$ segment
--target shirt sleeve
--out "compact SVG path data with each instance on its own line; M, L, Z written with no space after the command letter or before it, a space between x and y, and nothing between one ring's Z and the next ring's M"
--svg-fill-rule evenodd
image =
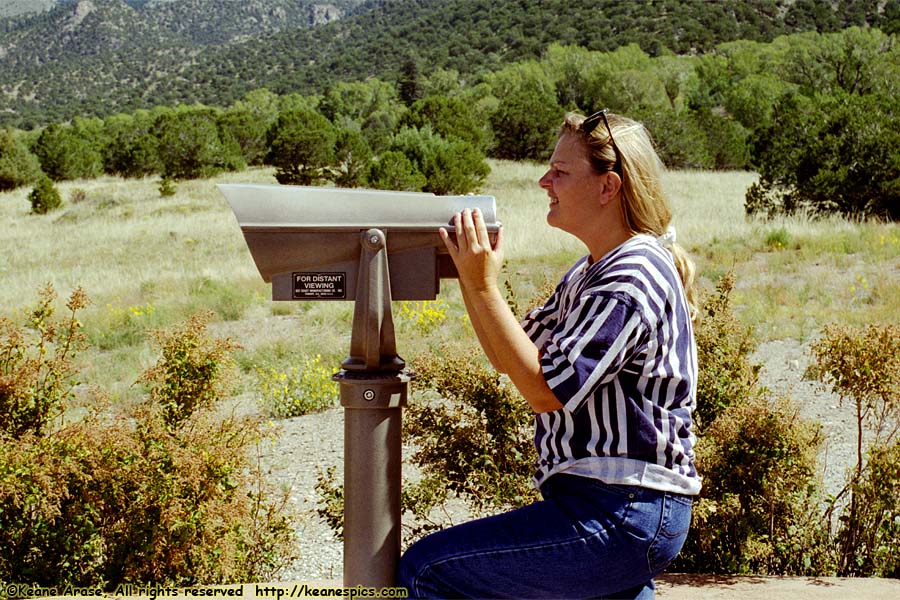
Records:
M645 342L648 335L648 328L632 298L615 294L594 294L583 295L562 322L555 323L551 332L543 338L543 345L539 345L542 371L550 389L567 410L575 412L582 408L598 387L609 382L620 373Z
M562 286L560 284L544 305L530 311L521 322L521 326L532 341L540 350L546 342L556 326L558 320L559 306L559 302Z

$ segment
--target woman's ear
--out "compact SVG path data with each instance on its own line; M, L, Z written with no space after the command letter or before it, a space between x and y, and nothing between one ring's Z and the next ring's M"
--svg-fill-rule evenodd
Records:
M600 199L601 205L605 205L611 202L618 197L622 186L622 181L619 175L613 171L607 171L605 175L601 190Z

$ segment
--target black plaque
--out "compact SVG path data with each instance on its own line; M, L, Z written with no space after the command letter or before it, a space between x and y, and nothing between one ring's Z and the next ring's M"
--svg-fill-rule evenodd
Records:
M292 298L298 300L313 300L346 299L346 272L293 272L293 289Z

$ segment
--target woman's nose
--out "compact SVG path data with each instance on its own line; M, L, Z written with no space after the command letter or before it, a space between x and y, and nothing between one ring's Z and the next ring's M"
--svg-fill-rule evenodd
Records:
M550 177L550 173L548 170L539 180L539 186L545 189L549 189L551 185Z

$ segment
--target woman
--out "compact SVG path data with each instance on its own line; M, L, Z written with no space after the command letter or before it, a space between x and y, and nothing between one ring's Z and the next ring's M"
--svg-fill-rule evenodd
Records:
M642 124L602 111L590 116L569 115L563 124L548 169L539 182L550 198L548 223L579 238L590 252L570 269L545 305L531 312L520 325L508 307L497 285L503 250L502 231L492 248L482 215L467 210L455 216L456 241L444 229L440 233L458 269L463 296L478 339L494 367L507 374L536 414L535 443L539 457L534 480L544 500L517 510L443 530L416 542L401 559L398 578L414 597L582 597L653 598L653 580L679 552L690 524L691 498L700 491L700 481L693 464L691 417L696 392L696 351L691 324L691 262L674 242L670 211L660 184L662 165Z

